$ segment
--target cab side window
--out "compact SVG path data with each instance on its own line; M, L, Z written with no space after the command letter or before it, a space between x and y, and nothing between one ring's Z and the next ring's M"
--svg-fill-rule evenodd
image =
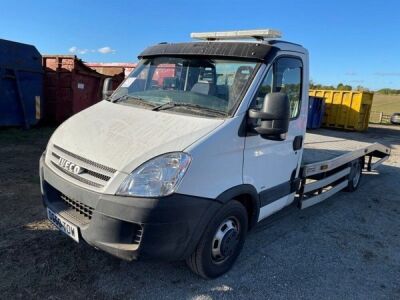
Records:
M301 97L302 77L302 63L300 59L283 57L277 60L274 65L274 92L281 92L286 93L288 97L290 102L290 118L297 118L300 108Z
M272 69L270 69L264 79L262 83L257 92L252 104L252 108L257 108L255 109L261 110L263 106L264 100L266 95L272 92L273 86L273 74Z
M296 118L298 115L300 110L302 81L302 71L303 67L302 62L300 59L288 57L283 57L277 59L267 74L257 92L255 99L253 100L252 107L259 109L262 109L265 96L269 93L274 92L282 92L288 95L290 103L290 118Z

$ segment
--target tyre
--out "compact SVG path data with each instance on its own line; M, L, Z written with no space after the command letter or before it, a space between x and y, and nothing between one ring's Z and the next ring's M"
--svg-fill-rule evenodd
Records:
M364 164L364 160L362 159L358 159L353 161L350 163L351 170L348 176L348 185L345 190L346 191L351 192L355 191L358 187L360 183L362 175L362 171Z
M239 202L235 200L231 200L220 209L212 219L203 234L195 250L186 261L190 269L195 273L206 279L215 278L227 272L232 266L243 248L248 226L247 212L244 206Z

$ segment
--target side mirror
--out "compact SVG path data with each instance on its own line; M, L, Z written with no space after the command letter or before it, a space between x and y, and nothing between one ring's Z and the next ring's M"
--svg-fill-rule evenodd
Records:
M285 136L282 136L288 132L289 123L290 105L288 97L285 93L278 92L276 93L270 93L265 96L265 98L262 110L250 109L248 114L249 118L255 120L253 130L259 134L264 138L278 140L283 140Z
M113 79L111 78L105 78L104 80L102 92L103 99L106 99L112 94L113 90Z

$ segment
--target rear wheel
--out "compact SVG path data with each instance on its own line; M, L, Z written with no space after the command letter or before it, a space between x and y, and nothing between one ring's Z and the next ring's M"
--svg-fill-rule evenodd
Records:
M348 186L346 187L346 191L351 192L355 191L358 187L360 183L362 175L362 171L364 162L363 158L352 161L350 164L351 170L350 169L350 174L348 176Z
M246 210L242 204L236 200L232 200L223 206L213 218L203 234L195 250L192 254L186 261L191 270L204 278L215 278L225 273L231 268L242 249L247 231L248 223L247 214Z

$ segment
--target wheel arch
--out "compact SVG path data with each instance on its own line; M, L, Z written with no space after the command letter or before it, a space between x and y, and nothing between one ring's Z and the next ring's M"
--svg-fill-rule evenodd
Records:
M251 229L257 223L259 215L260 207L259 195L258 195L257 191L253 185L247 184L242 184L233 187L220 194L217 198L217 200L223 203L226 203L234 199L242 203L248 213L249 229Z

